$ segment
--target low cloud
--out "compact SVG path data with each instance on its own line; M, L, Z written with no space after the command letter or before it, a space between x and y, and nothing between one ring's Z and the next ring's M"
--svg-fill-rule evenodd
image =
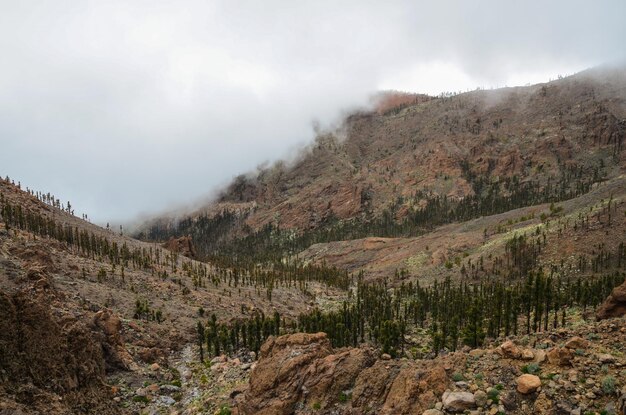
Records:
M542 81L609 61L624 59L626 4L622 1L520 2L510 6L498 1L464 2L438 2L434 5L407 1L290 2L154 1L83 1L79 2L29 1L6 3L0 9L0 174L12 176L33 188L51 191L100 222L129 220L141 212L154 212L201 197L243 172L252 170L262 162L283 157L313 138L312 119L329 126L347 110L366 104L370 95L381 88L433 93Z

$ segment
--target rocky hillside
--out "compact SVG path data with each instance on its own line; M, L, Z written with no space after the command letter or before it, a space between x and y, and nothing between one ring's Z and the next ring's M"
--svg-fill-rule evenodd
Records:
M594 184L623 175L626 158L623 148L626 131L626 71L621 68L589 70L567 78L534 86L470 92L454 96L387 104L384 111L361 112L348 117L340 129L319 134L315 142L294 161L278 163L255 174L238 176L221 194L215 203L195 213L181 217L159 218L144 224L138 235L143 238L164 241L173 236L191 235L200 254L205 257L220 253L229 254L255 247L257 251L295 254L318 242L359 239L365 237L409 237L419 235L435 226L503 213L517 208L567 200L587 193Z
M408 414L439 415L454 413L489 414L616 414L626 410L626 322L623 318L599 323L581 321L573 327L513 339L481 349L466 348L431 359L414 360L410 358L393 359L368 347L334 350L324 333L291 335L269 340L261 350L260 358L251 374L249 388L238 393L236 400L241 414Z
M474 414L617 414L626 398L626 334L624 329L626 262L626 70L595 69L542 85L439 97L385 94L375 110L351 115L339 130L325 132L296 160L236 178L212 205L186 216L158 218L144 225L134 238L75 217L70 206L50 195L23 188L9 179L0 180L0 413L205 414L436 414L468 411Z
M197 342L197 321L215 317L218 322L228 322L232 319L279 315L291 320L320 301L339 295L340 290L315 281L301 269L292 269L277 276L230 268L222 268L190 259L177 253L191 255L189 241L171 241L171 252L157 245L138 241L108 229L103 229L73 215L37 192L26 191L11 181L0 179L0 414L88 414L140 413L151 405L156 410L165 411L183 403L178 362L184 362L185 348ZM152 384L149 397L142 387Z

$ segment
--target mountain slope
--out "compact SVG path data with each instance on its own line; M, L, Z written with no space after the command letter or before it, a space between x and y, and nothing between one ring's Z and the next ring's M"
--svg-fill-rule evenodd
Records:
M341 129L320 134L312 145L292 163L279 162L255 175L240 175L227 187L213 204L186 216L157 218L143 225L137 236L151 240L165 240L172 236L190 235L201 257L251 251L275 257L297 253L316 243L372 237L414 237L436 226L505 212L517 208L565 200L587 193L593 184L622 175L626 164L626 154L623 150L626 131L626 71L622 68L588 70L568 78L533 86L474 92L427 100L378 112L357 113L347 118Z
M56 207L60 205L37 193L23 190L8 180L0 180L0 413L55 414L97 413L101 414L138 413L149 404L154 410L183 405L176 402L191 392L179 386L181 374L174 368L189 344L197 344L197 323L215 317L220 324L248 317L265 323L270 316L291 319L324 299L338 295L342 290L317 282L310 273L318 269L292 268L281 273L271 274L252 269L223 268L189 259L154 244L139 241L92 224ZM336 275L330 270L325 270L325 275ZM152 389L142 390L145 385L151 385Z

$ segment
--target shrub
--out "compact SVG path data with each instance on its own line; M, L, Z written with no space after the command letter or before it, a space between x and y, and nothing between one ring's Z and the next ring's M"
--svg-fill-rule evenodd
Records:
M499 402L499 396L500 392L499 390L495 388L492 388L487 391L487 395L488 399L492 400L493 403L498 404Z
M145 403L145 404L149 403L149 401L148 397L144 396L137 395L133 397L133 401L136 402L141 403Z
M603 392L607 395L611 395L615 393L616 389L616 382L614 377L610 376L607 376L603 378L602 383L602 388Z
M231 415L232 412L231 411L230 407L224 405L222 406L221 406L219 410L216 414L217 415Z
M456 382L462 381L464 380L464 376L460 373L458 372L454 372L452 376L452 380Z
M536 363L531 363L527 365L524 365L521 369L523 373L530 374L534 374L538 373L540 369L538 364Z

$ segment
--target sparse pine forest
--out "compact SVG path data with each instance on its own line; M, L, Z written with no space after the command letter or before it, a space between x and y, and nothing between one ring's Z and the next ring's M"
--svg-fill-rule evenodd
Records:
M602 243L593 248L593 256L578 255L573 270L571 260L547 267L540 264L541 253L549 243L557 243L563 231L570 229L583 231L592 226L608 227L625 215L623 203L611 199L585 214L581 213L575 218L561 218L559 202L587 193L593 184L603 180L602 169L596 168L588 175L581 169L573 169L558 180L548 179L543 186L536 182L521 182L515 176L494 182L472 174L469 166L463 166L466 176L473 185L474 195L457 201L423 192L416 193L413 198L400 198L378 218L365 221L331 221L322 228L299 234L269 225L258 231L229 241L212 242L211 235L223 234L242 220L242 216L226 211L212 218L205 216L180 221L175 229L150 228L144 237L159 239L190 233L196 246L211 265L195 262L158 247L137 249L77 227L62 223L37 211L12 204L0 192L0 214L7 230L16 229L28 232L35 238L51 238L64 244L75 254L110 263L111 271L101 268L97 275L98 283L112 278L132 288L132 282L125 279L124 269L143 269L160 278L175 280L183 293L206 289L207 285L221 288L231 296L242 286L255 287L256 294L272 301L272 291L278 286L297 289L313 298L308 284L319 283L346 292L346 299L331 309L316 308L289 320L276 312L269 316L241 305L241 313L249 317L219 321L214 313L200 310L197 325L197 342L202 358L246 349L257 352L269 336L295 332L326 332L335 347L354 346L366 342L376 345L394 358L409 349L419 356L436 355L442 350L455 350L463 346L479 347L488 339L548 330L566 324L570 311L593 309L626 277L626 248L623 241L613 249ZM365 282L362 276L323 265L305 264L290 255L318 242L367 236L414 236L440 225L542 203L551 203L548 214L542 214L542 223L529 232L515 233L505 242L503 254L473 261L458 258L445 264L450 273L458 276L423 286L404 269L380 282ZM149 299L137 298L132 318L160 323L168 317L160 309L152 308ZM33 198L72 214L54 198L28 192ZM417 347L408 340L419 334L428 336L428 348ZM420 201L422 207L413 209L398 221L396 211L403 206L417 206ZM508 225L499 225L492 233L510 232Z
M399 197L379 215L342 221L332 217L326 218L321 227L302 232L281 229L280 225L269 223L257 231L251 231L244 223L246 215L225 210L215 216L203 215L185 218L172 225L154 224L137 235L139 239L160 240L189 235L201 257L212 262L232 264L243 261L262 262L273 264L278 263L286 256L294 255L312 245L317 243L373 237L408 237L417 236L444 224L467 221L478 217L492 215L523 207L546 203L556 203L577 197L588 192L594 184L606 179L602 165L587 168L563 168L564 172L560 178L547 177L543 183L536 181L523 181L517 176L507 177L494 181L487 176L474 174L465 160L461 165L465 177L472 185L474 194L455 201L423 190L417 192L411 197ZM226 235L234 229L241 229L244 236L229 239ZM408 208L408 213L398 220L398 213L403 208ZM362 197L369 197L365 192Z

